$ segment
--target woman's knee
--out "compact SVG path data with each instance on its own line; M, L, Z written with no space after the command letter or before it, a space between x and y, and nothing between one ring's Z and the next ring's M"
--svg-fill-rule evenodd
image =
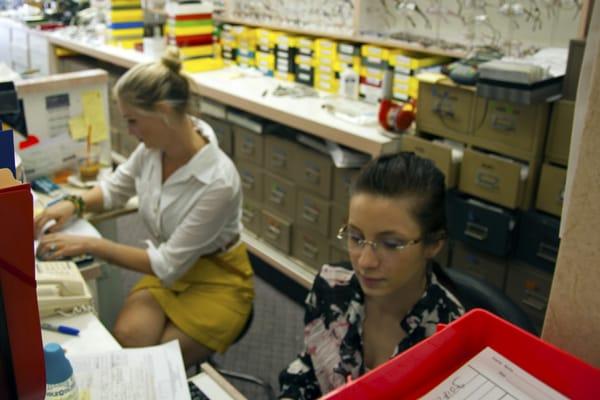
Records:
M127 319L119 319L115 324L113 331L113 335L122 347L135 347L148 346L157 344L155 339L153 343L152 338L142 334L143 331L139 325Z

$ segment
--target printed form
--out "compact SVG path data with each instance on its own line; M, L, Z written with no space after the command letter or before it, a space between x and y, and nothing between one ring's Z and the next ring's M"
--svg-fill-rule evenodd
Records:
M190 400L190 395L180 349L177 341L172 341L161 345L142 348L125 349L95 354L77 355L66 354L72 365L76 383L80 392L80 399L107 400L145 399L150 400L168 399L179 400Z
M460 400L464 399L473 400L494 400L498 399L507 400L562 400L567 398L516 365L489 347L487 347L421 399L428 400Z

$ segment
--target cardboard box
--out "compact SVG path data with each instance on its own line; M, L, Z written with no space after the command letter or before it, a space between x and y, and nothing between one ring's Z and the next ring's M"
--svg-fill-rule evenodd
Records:
M523 168L526 168L523 164L509 159L503 158L469 149L465 149L460 174L459 189L464 192L512 209L519 207L522 202L525 187L526 179L523 179Z
M532 152L535 138L543 136L546 130L549 108L547 104L522 105L503 101L491 100L477 96L475 104L474 129L474 135L488 140L501 146L506 146Z
M258 166L263 166L264 164L263 158L264 150L263 148L264 144L264 137L261 135L253 132L241 127L235 125L233 126L234 138L234 153L236 161L246 161L254 164Z
M244 198L253 200L260 203L263 199L264 175L263 169L250 163L244 162L237 162L236 165L240 175L241 184Z
M295 155L299 148L299 145L293 141L284 139L274 135L266 135L265 140L265 166L267 170L288 179L292 180L294 176L293 169L293 162Z
M448 145L441 142L434 142L417 136L405 134L401 136L401 149L404 151L411 151L420 156L431 160L441 171L446 176L446 188L452 188L457 185L458 179L459 162L454 159L452 153L453 149Z
M575 102L568 100L559 100L553 104L552 112L551 116L545 155L548 160L567 167L568 162L570 143L573 125Z
M292 220L294 219L296 210L296 185L291 181L277 176L268 172L264 172L264 190L263 203L266 209L273 211Z
M417 126L418 130L435 134L446 137L456 134L466 135L471 133L472 119L472 111L474 108L474 91L460 87L443 84L437 84L420 80L419 85L417 108Z
M540 178L536 200L536 208L559 217L561 216L564 197L564 193L566 181L566 169L561 167L545 163L543 164Z
M242 221L244 228L256 234L261 236L262 220L261 206L257 203L253 201L246 198L244 201L242 208Z
M329 201L323 199L315 195L309 193L303 190L298 190L297 195L295 221L298 226L309 228L317 232L322 236L327 237L329 233L330 215L330 209L331 207Z
M300 147L295 160L295 180L299 186L307 189L321 196L326 199L330 199L331 193L333 164L329 156L320 153L308 148Z

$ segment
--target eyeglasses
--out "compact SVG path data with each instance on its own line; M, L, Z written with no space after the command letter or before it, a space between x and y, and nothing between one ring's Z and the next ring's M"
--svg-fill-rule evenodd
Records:
M343 244L346 249L351 253L360 253L367 244L371 246L376 253L382 256L392 256L408 246L420 243L422 239L405 240L393 237L379 239L373 241L364 239L361 233L353 229L347 225L343 225L338 231L336 236Z

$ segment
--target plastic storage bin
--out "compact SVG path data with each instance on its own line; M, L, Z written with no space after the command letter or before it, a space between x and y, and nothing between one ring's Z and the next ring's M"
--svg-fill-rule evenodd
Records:
M489 346L540 380L571 399L600 399L600 370L593 367L529 333L486 311L477 308L443 328L437 333L372 371L323 397L328 400L351 399L416 399L427 393L487 346Z

